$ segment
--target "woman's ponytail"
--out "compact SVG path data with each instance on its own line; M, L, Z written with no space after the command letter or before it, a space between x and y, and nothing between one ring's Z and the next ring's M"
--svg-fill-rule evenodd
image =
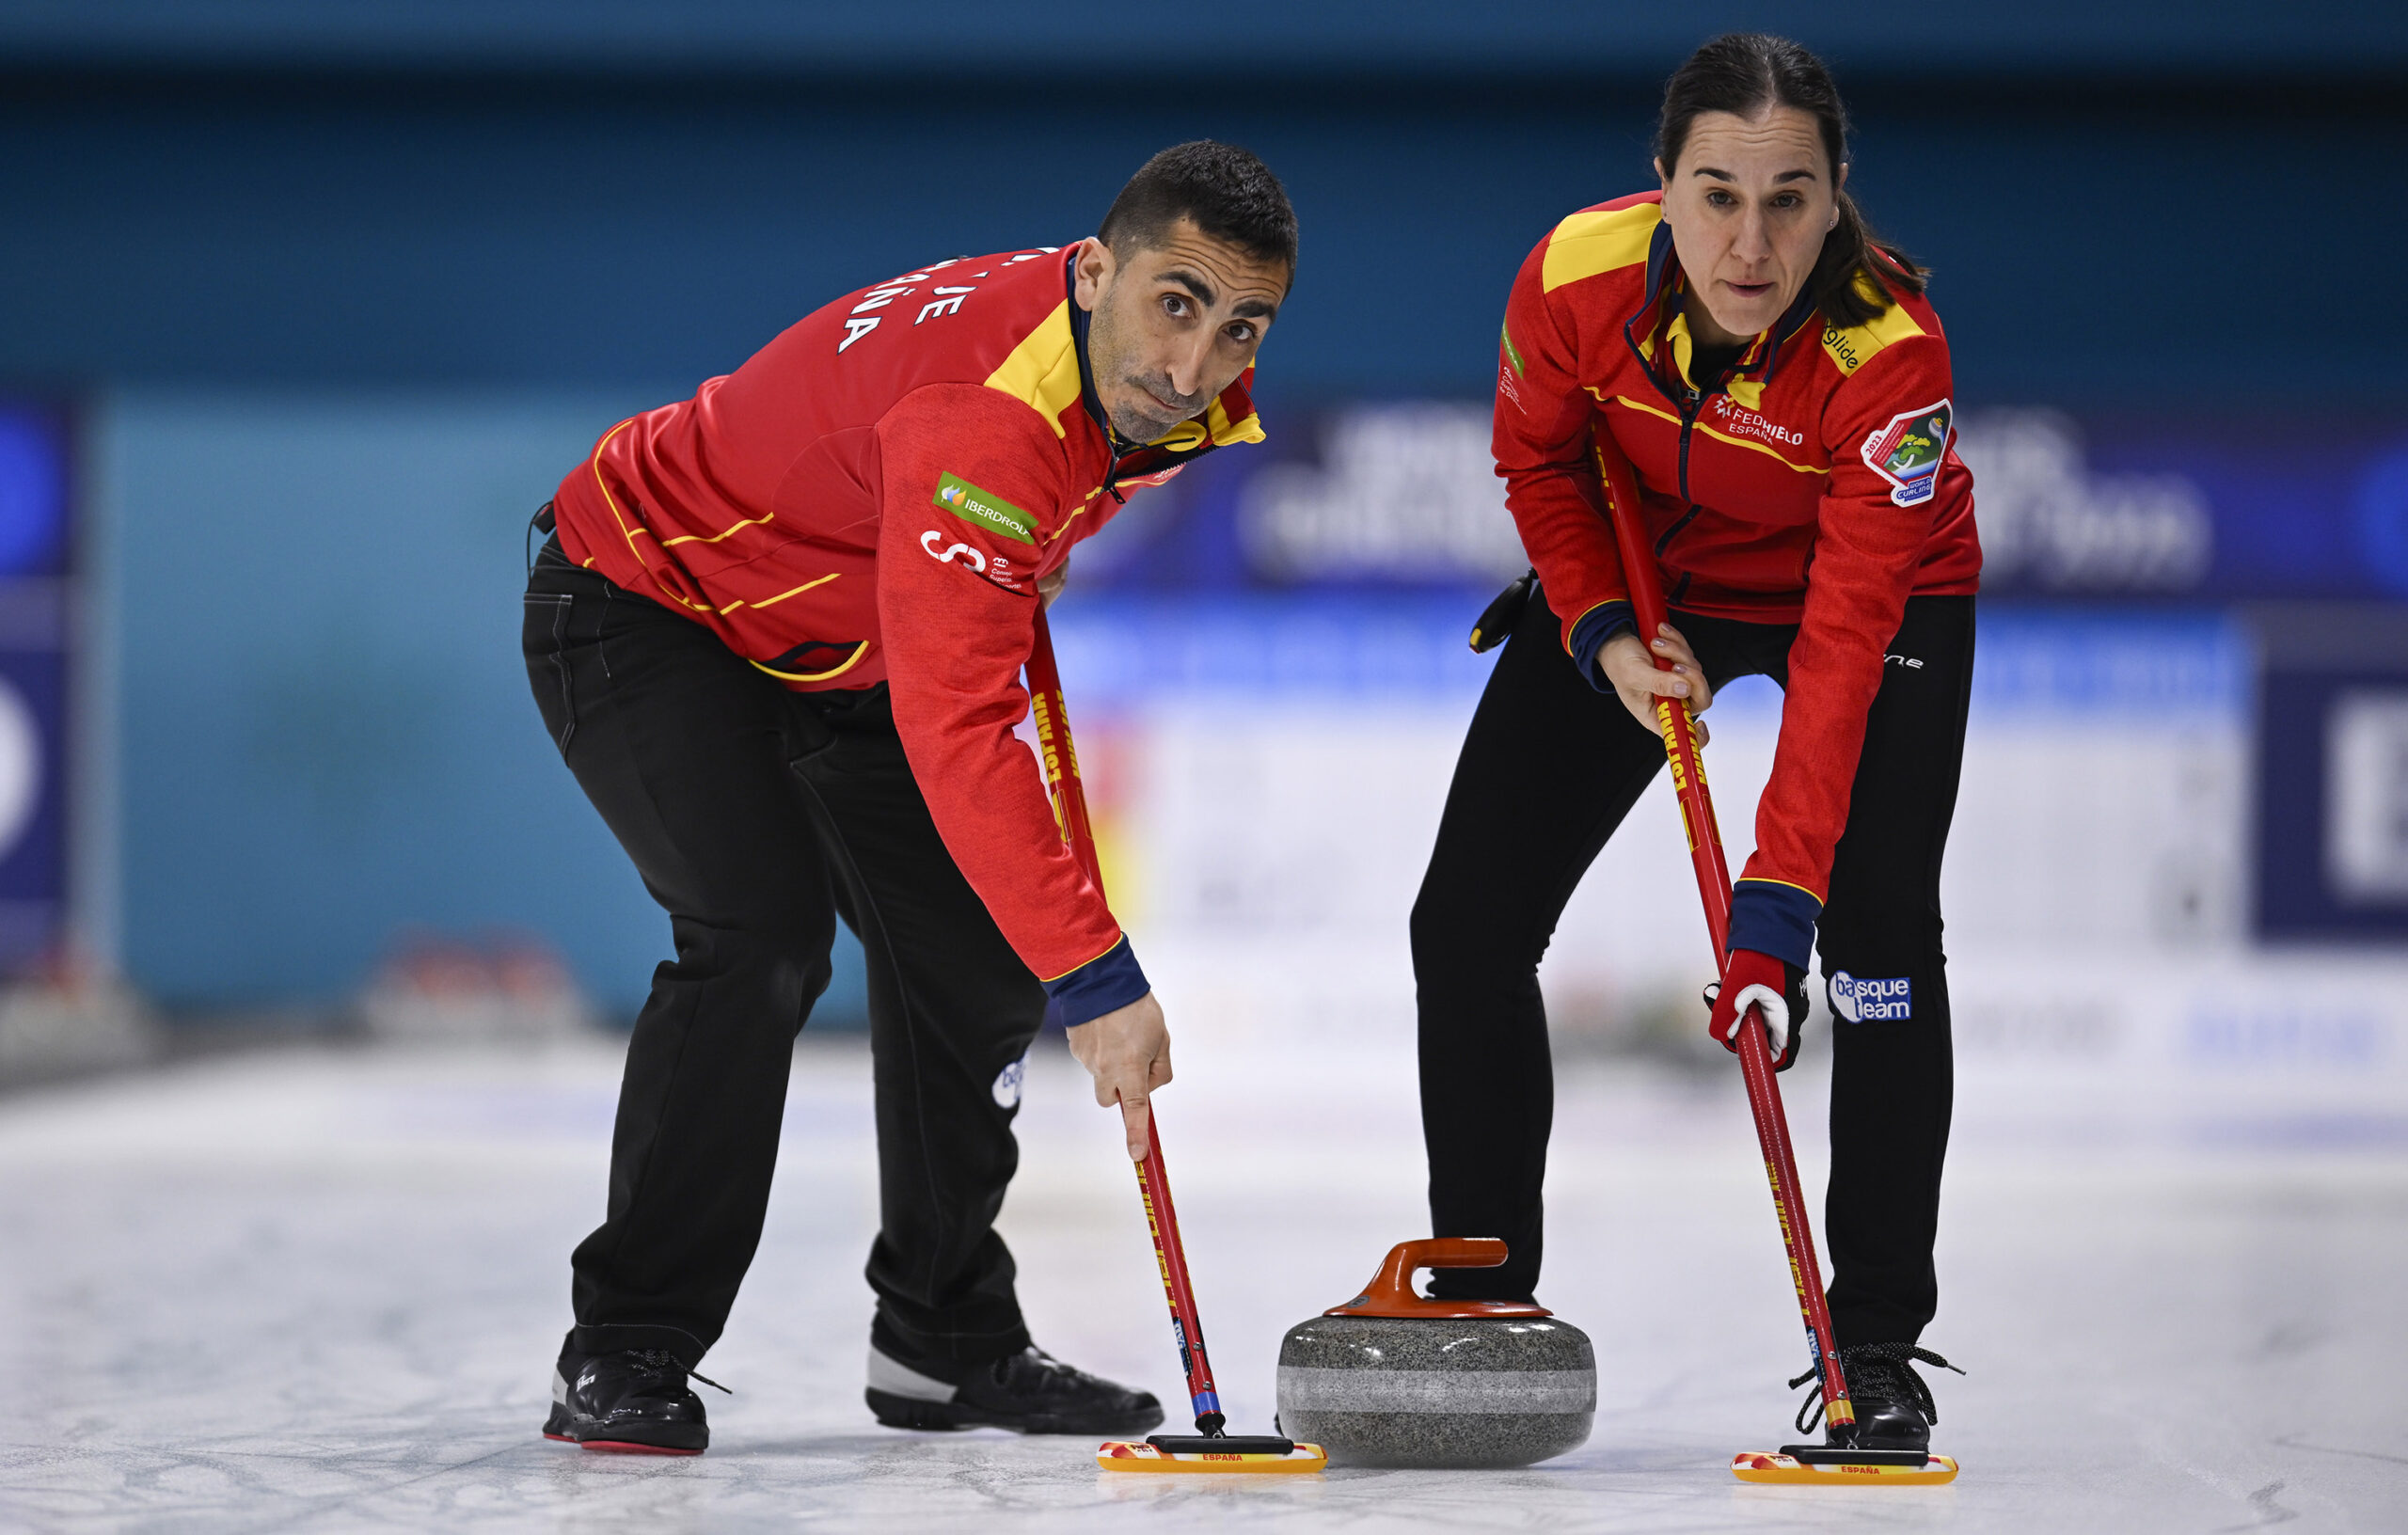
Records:
M1898 248L1879 239L1869 227L1853 198L1844 188L1836 193L1837 222L1825 237L1821 252L1807 285L1817 309L1831 327L1845 329L1867 324L1896 303L1902 293L1920 295L1927 287L1927 271Z

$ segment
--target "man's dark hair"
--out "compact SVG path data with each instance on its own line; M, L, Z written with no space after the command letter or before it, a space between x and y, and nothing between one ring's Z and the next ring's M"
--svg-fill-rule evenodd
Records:
M1102 221L1099 238L1119 257L1158 245L1181 216L1191 219L1205 236L1237 245L1255 261L1286 265L1292 277L1299 251L1296 216L1282 184L1259 157L1244 149L1206 139L1176 145L1152 156L1123 187Z
M1840 166L1847 161L1848 119L1834 82L1823 61L1795 41L1760 33L1731 33L1715 38L1701 47L1667 82L1655 147L1669 181L1697 117L1708 112L1724 112L1749 119L1772 107L1793 107L1814 118L1835 187L1838 223L1827 236L1806 288L1829 324L1845 329L1865 324L1893 306L1899 292L1920 294L1925 291L1927 272L1898 247L1874 233L1852 197L1836 186Z

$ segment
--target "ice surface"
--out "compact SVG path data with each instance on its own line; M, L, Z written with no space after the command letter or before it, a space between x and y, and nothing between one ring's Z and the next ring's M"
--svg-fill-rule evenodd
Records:
M881 1431L860 1401L869 1298L859 1275L873 1221L865 1056L837 1039L801 1049L770 1226L728 1335L705 1367L738 1394L709 1397L715 1447L689 1462L609 1458L540 1440L549 1362L566 1319L566 1252L598 1214L619 1058L606 1041L527 1051L315 1049L230 1060L0 1100L0 1527L49 1530L1177 1529L1752 1530L2395 1530L2408 1524L2408 1124L2394 1099L2337 1106L2328 1096L2140 1106L2118 1085L1964 1084L1943 1235L1944 1310L1925 1340L1972 1372L1939 1376L1940 1445L1966 1466L1951 1489L1751 1489L1728 1478L1731 1453L1784 1442L1803 1352L1735 1079L1692 1082L1572 1064L1560 1086L1545 1300L1597 1339L1602 1403L1591 1444L1556 1463L1510 1473L1345 1472L1258 1483L1103 1476L1086 1441ZM1162 1101L1171 1171L1233 1428L1268 1431L1275 1347L1286 1325L1354 1293L1390 1243L1423 1232L1410 1052L1290 1037L1241 1051L1190 1044ZM1069 1360L1178 1398L1171 1348L1133 1183L1068 1057L1039 1053L1023 1110L1024 1168L1005 1217L1038 1339ZM1810 1180L1818 1179L1819 1083L1802 1067L1790 1083Z

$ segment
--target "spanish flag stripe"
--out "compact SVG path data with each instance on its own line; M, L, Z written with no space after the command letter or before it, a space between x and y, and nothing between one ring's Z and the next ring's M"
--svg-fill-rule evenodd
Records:
M749 662L756 668L769 675L790 682L816 682L830 680L850 670L865 657L870 641L864 640L858 643L852 655L847 661L829 671L811 673L798 673L780 671L754 660Z
M1802 465L1790 461L1766 444L1722 433L1700 421L1693 424L1695 430L1720 442L1764 453L1796 472L1827 475L1830 472L1827 466ZM1677 415L1623 395L1615 395L1612 402L1630 409L1656 417L1677 426L1681 420Z
M1083 388L1067 298L1024 338L985 381L985 385L1027 403L1048 420L1057 437L1067 438L1068 433L1059 417L1080 399Z

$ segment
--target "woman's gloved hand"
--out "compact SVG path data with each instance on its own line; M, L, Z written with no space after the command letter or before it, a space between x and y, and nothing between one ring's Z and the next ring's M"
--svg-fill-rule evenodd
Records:
M1807 1009L1802 971L1774 957L1745 948L1728 950L1720 981L1708 994L1711 1007L1707 1032L1717 1042L1736 1053L1738 1023L1751 1005L1759 1009L1767 1032L1767 1044L1776 1070L1785 1070L1794 1061Z

